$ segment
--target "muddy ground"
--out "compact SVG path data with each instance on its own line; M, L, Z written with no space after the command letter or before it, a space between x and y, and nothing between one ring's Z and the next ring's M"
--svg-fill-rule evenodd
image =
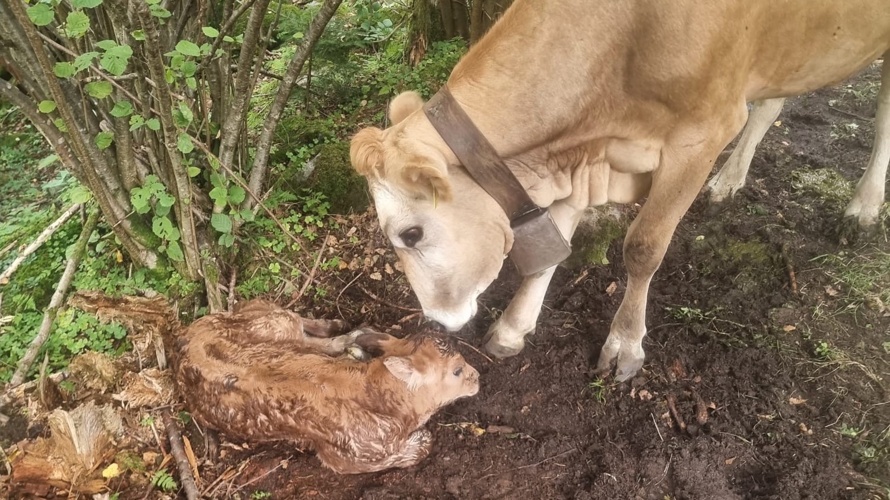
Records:
M813 499L884 498L890 481L890 399L887 388L890 372L890 301L885 306L890 270L879 267L890 251L885 233L872 243L839 242L836 231L846 198L869 158L879 71L873 67L852 82L790 101L755 156L747 187L724 212L710 217L702 195L680 225L662 267L652 283L648 311L647 361L639 375L627 384L598 379L591 369L625 290L620 238L604 241L605 259L556 272L537 330L519 357L494 362L477 351L486 328L506 305L519 280L508 266L480 300L482 312L461 335L461 351L481 373L482 388L478 396L443 409L428 425L436 440L434 453L416 468L357 476L338 476L322 468L314 456L283 445L246 448L223 442L221 459L200 464L200 488L214 498L285 498L366 499L425 498L723 499L738 498ZM326 292L300 302L304 314L370 324L396 332L409 330L418 322L417 303L370 214L343 220L342 231L330 250L359 256L327 280ZM121 498L140 498L152 490L120 483ZM193 427L187 431L200 455L202 437ZM633 215L634 207L621 208L622 221ZM850 274L872 265L869 273Z

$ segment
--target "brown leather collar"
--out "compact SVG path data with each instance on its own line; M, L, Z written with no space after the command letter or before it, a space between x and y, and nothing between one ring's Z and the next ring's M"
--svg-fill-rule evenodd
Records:
M523 220L525 216L540 212L541 208L533 202L525 190L490 143L482 134L453 97L446 84L424 105L424 112L434 127L477 183L497 201L504 210L512 224Z

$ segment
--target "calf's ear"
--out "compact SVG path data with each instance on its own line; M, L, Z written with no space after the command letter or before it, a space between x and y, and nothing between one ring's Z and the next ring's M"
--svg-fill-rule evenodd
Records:
M384 364L391 374L406 384L409 390L414 391L420 386L423 380L422 374L418 372L409 359L402 357L393 357L384 358Z
M389 108L389 117L392 125L397 124L422 107L424 103L422 97L416 92L412 91L408 91L400 94L391 101Z
M359 174L366 177L373 173L375 169L381 168L383 164L383 131L376 127L369 127L359 131L352 139L350 147L350 159L353 166Z

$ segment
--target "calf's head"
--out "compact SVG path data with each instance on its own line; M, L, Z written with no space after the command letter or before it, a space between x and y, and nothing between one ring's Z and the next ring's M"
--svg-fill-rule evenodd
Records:
M421 99L415 92L406 92L395 98L390 107L391 128L383 130L372 126L357 132L351 143L351 161L356 171L367 178L381 227L394 247L426 316L453 331L459 329L476 314L476 298L496 277L513 242L513 234L503 210L463 169L423 113Z
M399 339L386 334L373 333L364 335L356 339L357 343L370 352L383 356L383 364L392 375L406 384L410 391L421 394L437 408L445 405L457 399L475 395L479 389L479 372L466 362L462 355L455 350L451 340L436 336L420 335Z

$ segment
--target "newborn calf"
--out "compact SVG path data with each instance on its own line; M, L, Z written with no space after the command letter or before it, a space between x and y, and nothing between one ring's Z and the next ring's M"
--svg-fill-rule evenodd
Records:
M432 439L429 432L421 428L436 410L459 398L477 394L479 386L478 374L445 339L419 334L402 340L385 334L357 331L341 337L317 338L344 331L344 323L304 319L269 302L251 301L233 314L223 313L201 318L183 331L177 341L177 384L197 421L236 439L255 442L285 440L314 449L323 463L338 473L361 473L415 465L429 454ZM368 361L358 361L345 356L333 357L356 345L380 356Z

